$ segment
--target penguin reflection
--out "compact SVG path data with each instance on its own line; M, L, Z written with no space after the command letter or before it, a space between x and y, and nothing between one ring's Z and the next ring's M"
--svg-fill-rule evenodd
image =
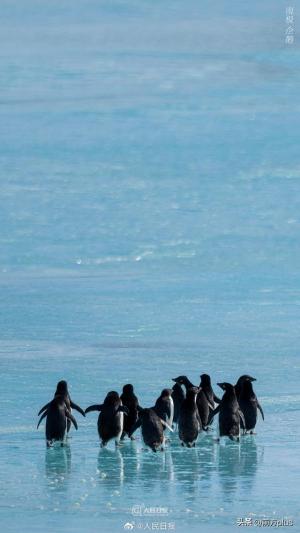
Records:
M226 445L219 445L218 456L218 469L220 482L224 493L224 497L230 501L238 488L246 489L247 493L251 491L259 463L263 457L263 448L261 453L258 452L257 446L254 438L249 436L250 437L243 437L240 444L226 442Z
M56 447L52 449L47 449L45 456L45 469L46 477L48 481L51 486L54 482L58 491L65 491L67 488L67 481L71 472L71 451L70 446L67 445L63 447Z
M232 501L237 489L241 465L241 449L240 444L228 441L224 441L219 445L218 454L218 461L217 465L220 483L224 494L224 499L227 501Z
M168 448L163 452L159 452L154 456L150 450L143 449L139 451L140 461L140 466L138 474L138 479L143 485L143 490L148 491L153 490L157 484L160 485L165 481L169 482L165 484L166 490L172 485L168 483L174 479L174 472L172 455L170 449Z
M99 449L97 466L98 470L98 479L102 486L107 488L110 490L116 490L120 489L123 483L124 477L124 460L122 455L119 449L114 450L108 448L104 448L100 450Z
M258 467L262 464L264 452L264 448L260 446L258 449L255 439L251 436L246 436L242 438L241 447L241 457L240 470L241 482L242 486L247 492L247 493L251 492Z
M126 441L125 444L118 449L122 457L123 461L123 478L124 484L128 483L131 484L136 482L137 477L140 467L141 453L138 452L137 447L136 441Z
M172 455L176 480L180 482L180 489L181 493L187 502L191 503L199 498L199 480L201 471L199 449L198 444L197 446L189 449L184 449L179 446L172 448Z

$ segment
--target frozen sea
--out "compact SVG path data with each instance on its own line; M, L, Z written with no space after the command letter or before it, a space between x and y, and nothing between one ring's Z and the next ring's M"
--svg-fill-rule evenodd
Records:
M299 6L295 5L295 44L285 45L287 1L110 0L0 0L0 175L1 197L0 226L0 347L1 355L0 470L1 530L10 533L116 533L129 521L136 531L156 530L230 533L239 530L238 519L292 519L295 526L277 528L281 531L300 531L300 434L299 423L300 399L300 194L299 115L300 103ZM186 373L195 384L202 372L210 373L216 390L218 380L234 382L240 374L249 373L257 378L255 389L265 412L265 422L259 420L256 436L218 446L210 433L199 440L195 450L181 449L176 433L165 453L143 452L141 440L100 451L94 412L84 418L77 412L78 431L72 430L68 447L46 450L43 426L36 432L37 412L53 395L57 380L68 379L73 400L83 407L102 401L107 392L132 381L143 406L151 406L163 387L172 385L171 378ZM162 507L166 514L147 517L145 509ZM247 530L262 530L254 525Z

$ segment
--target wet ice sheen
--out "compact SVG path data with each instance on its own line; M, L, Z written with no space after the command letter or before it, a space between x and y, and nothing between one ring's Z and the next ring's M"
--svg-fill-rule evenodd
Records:
M285 2L173 2L76 0L11 2L1 1L1 42L1 172L0 257L1 279L1 356L0 469L1 527L8 532L120 532L127 521L145 525L147 520L131 514L133 506L168 508L167 519L156 516L147 522L175 523L176 531L235 532L237 518L293 518L296 526L279 530L299 530L299 259L299 48L284 46ZM165 453L143 452L141 440L100 451L94 414L85 419L76 413L79 431L72 430L68 447L45 450L44 427L36 432L37 412L53 395L57 381L67 378L73 400L83 407L102 401L107 392L131 380L143 405L150 406L175 375L186 373L195 384L203 371L211 374L213 382L236 379L239 374L249 373L258 379L254 386L265 412L265 422L259 421L256 436L218 447L210 434L202 437L194 450L182 449L175 433Z

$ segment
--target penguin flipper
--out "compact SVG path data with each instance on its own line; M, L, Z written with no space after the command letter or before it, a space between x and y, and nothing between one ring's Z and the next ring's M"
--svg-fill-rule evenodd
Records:
M42 412L46 410L49 406L50 402L46 404L45 404L40 410L38 414L38 416L40 416Z
M92 411L101 411L101 410L103 406L103 404L94 404L96 405L92 405L85 409L85 414Z
M259 410L261 414L263 421L264 419L264 413L262 408L258 401L257 402L257 407Z
M43 419L44 418L47 416L48 412L47 409L42 415L37 425L37 430L39 427L39 426Z
M83 409L72 401L73 400L70 400L70 404L71 408L72 408L78 411L81 415L85 417L85 413Z
M213 411L209 416L207 424L207 427L211 423L214 417L218 412L219 414L220 408L220 403Z
M170 430L171 432L175 432L174 431L167 422L160 418L160 420L163 426Z
M78 427L77 422L74 416L67 410L65 411L66 413L66 417L71 420L71 421L76 429L77 431L78 429Z

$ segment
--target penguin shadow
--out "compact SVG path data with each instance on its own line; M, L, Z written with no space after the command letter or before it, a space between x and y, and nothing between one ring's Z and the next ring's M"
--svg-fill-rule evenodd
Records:
M71 473L71 450L69 446L65 446L63 447L54 447L46 450L45 455L45 472L46 478L50 486L55 486L58 492L60 490L65 490L67 485L66 481L67 481Z

